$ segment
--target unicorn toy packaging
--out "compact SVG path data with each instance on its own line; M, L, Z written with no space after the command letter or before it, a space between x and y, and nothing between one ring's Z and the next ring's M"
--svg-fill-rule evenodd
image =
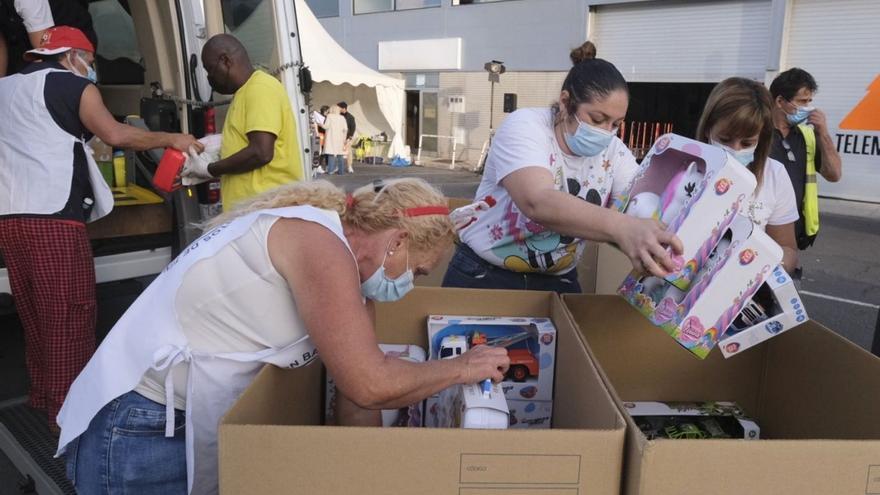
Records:
M698 357L705 358L771 271L782 260L782 249L760 229L756 229L747 217L739 214L757 185L753 174L722 149L672 134L660 137L644 160L628 195L627 214L661 220L682 240L684 252L675 258L677 269L662 279L632 271L617 291L654 324L660 327Z

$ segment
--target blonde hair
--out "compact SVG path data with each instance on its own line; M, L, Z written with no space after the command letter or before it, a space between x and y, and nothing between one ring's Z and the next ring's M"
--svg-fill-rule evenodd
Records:
M407 209L428 206L448 206L447 198L438 190L422 179L412 178L402 178L377 182L357 189L349 196L340 188L325 180L297 182L278 187L239 205L235 210L222 214L211 222L210 228L255 211L293 206L308 205L337 212L344 223L368 233L372 233L398 227L408 233L413 250L426 252L451 246L455 235L453 225L447 214L433 214L409 217L405 213Z
M329 114L337 114L341 115L341 108L337 105L331 105L329 109Z
M758 135L759 137L753 161L749 168L756 177L759 189L761 186L765 165L770 149L773 134L773 124L771 110L772 99L768 90L758 82L738 77L731 77L717 84L709 95L697 128L697 139L708 144L710 140L709 134L716 126L721 134L740 138Z

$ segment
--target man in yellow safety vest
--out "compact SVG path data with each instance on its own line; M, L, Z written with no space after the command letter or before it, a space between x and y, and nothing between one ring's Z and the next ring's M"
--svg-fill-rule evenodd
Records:
M774 124L774 138L771 146L770 157L779 161L784 165L794 186L800 217L796 224L796 235L799 249L803 250L812 245L819 230L817 172L830 182L837 182L842 176L841 159L828 131L825 113L811 105L818 87L814 78L807 72L799 68L793 68L779 74L769 88L774 101L772 112Z

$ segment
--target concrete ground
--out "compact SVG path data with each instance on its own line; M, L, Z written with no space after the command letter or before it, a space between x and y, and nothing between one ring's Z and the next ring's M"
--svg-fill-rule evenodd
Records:
M805 274L802 287L802 296L809 316L865 349L870 349L878 323L878 306L880 302L880 258L876 255L880 247L880 205L822 198L820 202L821 232L815 246L800 254ZM415 167L400 168L362 164L356 165L354 175L323 177L350 190L378 179L405 176L420 177L437 186L449 197L474 197L481 176L472 172L445 168ZM15 315L0 315L0 401L27 394L27 379L24 366L24 346L21 328ZM98 335L104 335L143 288L146 281L127 281L99 287ZM19 475L9 461L0 453L0 495L18 495L16 484Z

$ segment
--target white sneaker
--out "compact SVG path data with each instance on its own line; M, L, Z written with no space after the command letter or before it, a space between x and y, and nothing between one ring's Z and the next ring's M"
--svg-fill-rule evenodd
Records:
M319 174L325 174L326 172L322 166L318 166L316 169L316 173Z
M354 171L352 167L349 167L348 169L348 173L354 173Z

